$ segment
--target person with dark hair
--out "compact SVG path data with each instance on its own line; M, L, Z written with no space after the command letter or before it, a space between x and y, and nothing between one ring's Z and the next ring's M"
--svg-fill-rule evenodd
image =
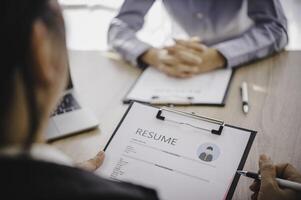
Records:
M202 152L199 156L199 160L200 159L206 162L211 162L213 159L213 147L209 146L208 146L205 151L206 152Z
M113 199L158 199L154 190L127 183L119 183L103 179L90 172L98 168L102 163L104 156L103 151L88 161L78 164L74 164L71 159L56 149L45 143L44 134L49 117L55 106L67 83L67 74L68 66L64 24L60 8L56 0L2 0L0 7L0 43L3 50L1 57L0 91L0 173L1 199Z
M64 24L60 9L56 0L2 0L0 7L0 43L5 51L1 55L0 94L0 177L1 199L28 199L32 200L63 199L77 199L88 200L92 199L121 200L152 200L158 198L155 190L128 183L111 181L100 177L90 172L96 169L101 165L105 155L101 151L95 158L79 164L74 164L71 159L61 152L46 144L44 138L45 129L51 112L54 108L67 83L67 55L65 37ZM262 171L262 184L255 183L252 187L255 196L261 199L276 199L275 196L290 197L296 194L290 190L283 190L275 184L271 185L276 177L275 166L263 159L260 164ZM285 175L285 178L299 179L301 177L294 168L290 166L286 168L282 167L280 176Z
M260 59L280 51L288 44L287 21L283 10L279 0L230 0L226 1L218 0L161 0L171 19L171 37L176 38L175 43L170 46L155 47L149 44L148 41L143 41L137 36L137 32L143 27L145 20L143 19L157 0L125 0L118 14L112 21L109 28L108 37L108 43L115 50L126 60L130 62L131 64L143 69L149 66L154 67L166 74L177 77L184 78L190 77L194 75L222 68L234 68L258 59ZM185 35L185 37L177 38L180 35Z

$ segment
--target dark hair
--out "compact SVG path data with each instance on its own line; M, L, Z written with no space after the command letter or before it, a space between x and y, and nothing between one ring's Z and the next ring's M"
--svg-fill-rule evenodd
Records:
M1 63L2 63L0 75L0 143L5 142L5 124L10 122L5 122L6 116L10 108L10 103L14 97L13 97L15 85L14 84L14 78L17 71L20 71L23 77L24 82L24 86L26 90L28 107L29 109L29 125L27 141L25 141L25 148L28 149L35 137L39 123L39 107L38 109L34 89L35 83L32 77L31 65L34 63L31 56L32 49L31 48L31 39L33 24L35 20L41 18L48 28L55 26L55 22L53 20L53 13L50 8L49 4L49 0L2 0L0 7L0 24L1 28L0 33L0 43L5 52L1 54Z
M212 152L213 148L214 147L209 146L205 149L211 150Z

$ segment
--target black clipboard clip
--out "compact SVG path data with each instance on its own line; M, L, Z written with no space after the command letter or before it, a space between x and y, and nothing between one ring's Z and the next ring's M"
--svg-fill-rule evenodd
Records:
M164 100L164 96L160 96L154 95L156 96L152 96L150 100L151 104L165 104L172 105L174 104L170 102L172 101L168 101ZM185 104L189 105L192 104L192 103L195 98L192 96L186 96L188 97L180 96L171 96L174 97L183 101L181 104ZM167 98L170 96L166 96Z
M185 97L176 97L179 98L186 99L190 101L194 99L194 97L192 96L189 96ZM156 95L151 97L152 100L156 100L161 98L162 97Z
M163 108L159 109L157 113L156 118L163 121L166 121L178 124L185 125L198 129L204 130L216 135L221 135L225 124L223 121L218 120L197 115L196 115L193 113L188 113L180 111L178 111L166 108L162 109ZM166 111L178 114L188 117L193 118L211 123L219 125L219 129L218 130L205 128L197 126L184 122L175 121L171 119L167 119L166 117L162 115L163 110L167 110Z

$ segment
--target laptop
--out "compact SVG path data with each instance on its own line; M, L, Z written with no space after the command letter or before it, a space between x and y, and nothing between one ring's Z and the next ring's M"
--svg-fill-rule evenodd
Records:
M99 125L99 121L97 119L90 110L85 107L82 107L78 100L75 90L73 86L72 79L69 71L69 78L68 85L55 111L51 114L46 134L46 138L48 141L64 137L73 134L87 130L95 128Z

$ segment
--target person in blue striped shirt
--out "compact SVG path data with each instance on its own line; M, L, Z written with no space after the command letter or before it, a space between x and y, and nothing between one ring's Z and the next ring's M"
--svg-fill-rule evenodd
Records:
M114 49L126 60L140 68L144 68L150 65L157 68L167 74L172 76L181 77L186 77L220 68L233 68L255 60L260 59L282 50L288 42L287 25L287 21L279 0L231 0L227 1L215 0L162 0L165 7L172 20L172 27L177 27L184 31L189 37L183 40L176 40L174 45L156 48L138 38L136 33L144 26L144 18L156 0L125 0L118 14L111 22L108 33L108 43Z

